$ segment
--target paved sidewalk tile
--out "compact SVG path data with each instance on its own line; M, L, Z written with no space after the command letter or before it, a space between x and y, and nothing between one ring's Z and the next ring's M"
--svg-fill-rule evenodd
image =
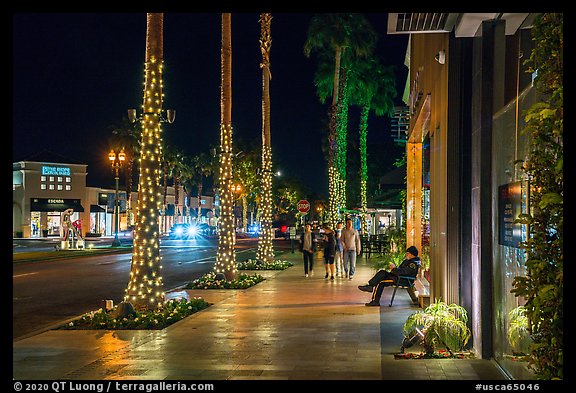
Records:
M160 331L48 331L13 343L13 376L16 380L39 379L104 380L328 380L400 380L407 379L442 380L446 379L493 380L506 379L491 361L478 359L394 360L394 353L399 351L402 340L402 326L407 316L418 310L404 291L397 292L393 307L387 307L391 292L385 291L381 307L364 307L370 296L356 287L366 282L374 272L365 259L359 257L356 275L353 280L338 278L332 281L324 279L324 265L317 259L314 276L304 277L300 253L286 253L281 258L293 261L296 265L284 271L253 272L266 276L266 280L246 290L189 290L189 296L202 296L213 305Z

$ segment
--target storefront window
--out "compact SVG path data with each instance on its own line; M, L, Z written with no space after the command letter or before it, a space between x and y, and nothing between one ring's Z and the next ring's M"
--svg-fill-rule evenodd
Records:
M59 212L49 212L47 215L48 236L59 236L60 234L60 223L61 219L60 214Z
M42 234L41 229L41 213L39 212L31 212L31 237L41 237Z
M526 300L511 293L514 277L526 275L525 252L519 244L526 239L526 229L524 225L514 223L514 219L520 214L528 211L527 183L517 161L526 158L528 144L527 135L522 133L523 121L521 114L535 102L535 92L529 87L519 97L517 107L515 99L493 117L493 131L492 161L493 169L493 244L494 320L495 324L494 335L494 350L495 358L505 371L515 379L533 379L524 357L529 351L530 338L527 333L527 320L524 315L522 307Z

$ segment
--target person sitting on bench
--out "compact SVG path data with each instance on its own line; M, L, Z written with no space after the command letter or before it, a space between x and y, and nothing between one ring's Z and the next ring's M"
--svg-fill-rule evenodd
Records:
M370 302L365 304L367 306L380 306L380 300L383 290L387 286L396 285L398 281L399 276L408 276L415 277L418 271L421 262L418 256L418 249L414 246L410 246L406 251L406 259L398 267L394 267L391 271L380 270L368 281L368 285L361 285L357 287L363 291L372 293L372 297Z

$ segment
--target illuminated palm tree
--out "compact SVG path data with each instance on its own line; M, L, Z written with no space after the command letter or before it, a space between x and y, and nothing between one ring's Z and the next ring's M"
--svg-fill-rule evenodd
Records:
M272 42L271 35L271 25L272 15L269 13L261 13L259 22L261 26L260 43L260 47L262 55L262 62L260 66L262 69L262 117L263 121L262 128L262 164L261 173L262 177L261 196L261 231L259 236L258 247L256 257L258 261L271 262L274 260L274 253L273 246L274 232L272 226L272 159L270 127L270 104L269 83L271 78L270 71L270 51Z
M378 116L391 115L393 111L394 104L393 100L397 95L393 68L383 66L379 60L375 57L356 60L349 73L349 77L350 99L352 104L358 104L361 108L359 127L360 173L360 193L361 227L362 233L367 234L367 228L366 217L367 211L367 183L368 179L367 148L368 116L371 110Z
M221 113L220 136L220 157L219 180L220 206L220 216L219 221L220 225L218 249L215 267L216 273L223 273L227 280L235 280L238 274L235 256L235 246L236 238L233 211L232 174L233 144L232 140L233 132L231 121L232 107L232 55L231 32L231 13L223 13L221 19L222 38L221 49Z
M257 194L262 194L260 190L262 185L259 170L259 165L262 159L260 149L246 145L242 149L242 153L240 156L237 152L233 165L234 179L234 183L241 185L241 190L239 196L242 202L243 212L243 231L246 232L247 228L247 221L248 201L253 202Z
M162 69L163 65L163 13L147 13L147 23L145 65L145 84L143 102L144 112L142 122L139 187L130 276L124 299L132 304L135 309L143 310L160 308L163 304L164 298L164 292L161 274L161 261L159 243L159 233L157 213L161 205L160 172L160 165L162 153L162 131L160 125L163 97Z
M308 57L314 52L318 52L320 60L333 62L334 68L332 79L332 101L329 112L328 159L329 196L328 222L334 225L339 219L339 210L345 202L345 145L345 134L347 127L347 112L348 106L346 94L346 73L348 69L347 62L350 58L358 56L362 57L371 53L376 41L375 31L361 14L334 14L328 13L314 16L310 22L307 39L304 48L304 53ZM321 99L323 93L317 92Z

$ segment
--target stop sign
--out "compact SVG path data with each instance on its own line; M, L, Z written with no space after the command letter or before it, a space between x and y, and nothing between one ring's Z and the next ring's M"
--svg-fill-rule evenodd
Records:
M310 203L306 200L300 200L297 204L298 211L302 213L307 213L310 209Z

